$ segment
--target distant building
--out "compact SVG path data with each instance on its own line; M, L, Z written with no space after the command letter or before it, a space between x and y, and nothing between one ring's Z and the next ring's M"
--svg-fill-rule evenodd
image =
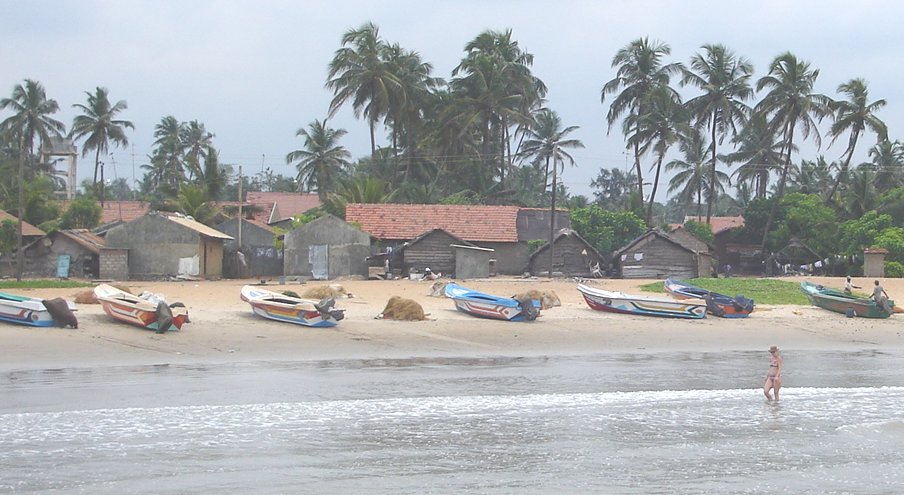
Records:
M702 253L697 251L658 229L652 229L638 237L614 253L614 261L622 278L635 279L663 279L671 277L678 278L694 278L711 276L713 272L713 257L708 253Z
M286 276L296 276L309 277L320 280L349 276L368 277L367 257L371 254L370 236L339 218L331 215L326 215L312 221L297 229L287 232L284 237L284 272Z

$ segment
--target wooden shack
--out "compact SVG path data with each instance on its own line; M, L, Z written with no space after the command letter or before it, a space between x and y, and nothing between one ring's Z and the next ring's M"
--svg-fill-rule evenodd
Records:
M553 239L552 260L552 267L553 275L558 275L570 277L594 277L594 267L599 267L604 270L609 261L589 243L575 231L570 229L561 229ZM532 275L544 275L548 276L550 264L550 244L547 242L530 255L528 270Z
M707 253L700 253L658 229L652 229L635 239L625 246L614 253L614 261L621 276L630 279L663 279L671 277L684 279L710 276L712 272L712 256Z
M475 245L461 239L440 228L437 228L424 233L399 247L396 251L400 258L402 274L405 275L412 271L420 273L426 268L430 268L435 273L454 274L456 265L455 252L451 245L468 246Z

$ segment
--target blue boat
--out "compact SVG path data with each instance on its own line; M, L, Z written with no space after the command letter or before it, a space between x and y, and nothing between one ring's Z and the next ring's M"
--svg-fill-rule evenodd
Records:
M754 309L755 305L753 300L741 295L732 297L694 286L682 281L667 279L664 283L665 290L677 299L700 299L706 302L707 311L716 316L728 318L746 318Z
M448 283L444 290L445 296L453 300L458 310L478 317L510 321L533 321L540 315L540 301L530 299L520 300L514 298L491 295L463 287L453 283Z

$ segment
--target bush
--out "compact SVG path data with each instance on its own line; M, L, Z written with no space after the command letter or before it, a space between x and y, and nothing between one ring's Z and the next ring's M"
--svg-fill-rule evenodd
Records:
M899 262L889 261L884 262L885 276L888 278L904 278L904 264Z

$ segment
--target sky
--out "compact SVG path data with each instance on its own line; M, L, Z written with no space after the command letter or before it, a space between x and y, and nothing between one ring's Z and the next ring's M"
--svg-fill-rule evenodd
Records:
M580 126L572 135L586 146L571 153L577 163L562 174L570 193L592 196L591 182L602 168L626 168L628 159L619 125L609 133L605 119L609 101L600 103L600 88L616 74L610 63L617 50L644 35L671 46L671 62L687 63L703 44L721 43L753 63L755 80L765 75L772 59L788 50L820 71L814 90L836 98L838 85L858 76L868 81L871 100L885 98L889 104L878 114L888 125L890 139L904 139L904 95L900 91L904 67L900 62L903 2L861 0L661 1L405 0L335 0L331 1L267 0L42 1L0 0L4 19L0 37L0 96L9 97L14 87L29 78L39 81L62 110L54 116L69 126L77 112L71 105L86 102L86 93L99 86L108 88L111 100L127 100L128 108L120 117L133 123L129 149L115 149L104 160L106 178L140 179L153 143L153 127L169 114L181 121L200 120L212 134L222 163L242 165L245 175L266 171L295 177L294 166L286 164L286 154L303 146L296 132L316 119L326 119L332 93L325 88L327 66L346 31L370 21L378 26L383 39L416 51L434 67L434 76L448 79L464 54L464 45L486 30L510 30L522 49L534 55L533 73L548 86L547 106L559 114L564 126ZM367 122L355 118L350 108L344 108L328 121L331 127L349 131L342 143L356 159L370 154ZM820 153L836 161L845 149L846 137L831 146L801 145L801 154L811 158ZM93 174L93 155L79 159L79 182ZM852 163L866 160L873 138L867 135ZM660 181L660 196L667 186L667 176ZM694 89L684 88L681 94L694 97Z

